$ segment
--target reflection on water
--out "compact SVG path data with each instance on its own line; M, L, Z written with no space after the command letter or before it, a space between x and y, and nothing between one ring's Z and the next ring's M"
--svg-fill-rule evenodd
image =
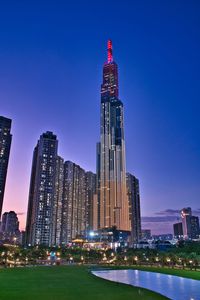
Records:
M145 271L135 270L106 270L104 271L93 271L92 273L97 276L109 280L129 284L151 290L161 294L173 300L200 300L200 281L196 280L189 279L181 277L170 275Z

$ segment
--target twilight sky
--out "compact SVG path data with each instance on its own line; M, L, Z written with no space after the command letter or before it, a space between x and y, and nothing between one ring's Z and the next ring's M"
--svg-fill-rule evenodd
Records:
M87 0L63 1L6 1L0 3L0 115L13 118L13 138L3 210L14 210L20 214L21 229L25 226L32 156L33 149L41 133L49 129L58 135L59 143L59 152L65 159L74 161L87 170L95 171L96 158L95 147L99 139L100 111L100 86L102 79L102 67L106 57L106 41L110 37L113 41L114 57L119 67L120 97L125 106L125 127L127 162L127 171L134 173L140 181L143 228L153 228L153 233L172 232L172 223L177 220L181 207L191 206L195 214L200 214L200 70L200 2L193 0L157 0L92 1Z

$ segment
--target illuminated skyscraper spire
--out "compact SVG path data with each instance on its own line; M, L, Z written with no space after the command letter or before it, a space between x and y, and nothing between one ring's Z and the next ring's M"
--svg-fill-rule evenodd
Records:
M130 230L129 210L128 199L126 192L126 176L125 153L124 128L124 122L123 103L119 100L118 77L118 69L117 64L113 61L112 48L112 44L111 40L108 40L107 45L107 61L103 67L103 81L101 85L101 126L100 130L101 138L99 145L98 143L97 162L98 202L99 204L99 228L110 228L114 226L121 230Z
M103 82L101 86L101 92L102 100L105 101L105 98L108 99L108 97L114 97L118 98L119 94L118 81L118 69L117 65L113 60L112 45L112 41L110 40L108 40L107 45L107 60L104 64L103 69Z
M107 62L109 63L113 62L112 46L112 41L109 39L107 43Z

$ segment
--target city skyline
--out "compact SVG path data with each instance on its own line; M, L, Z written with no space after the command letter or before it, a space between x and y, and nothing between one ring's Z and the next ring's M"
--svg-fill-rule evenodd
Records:
M149 19L145 10L138 3L130 7L126 23L120 22L119 33L113 31L112 18L104 24L101 32L95 20L91 20L99 30L96 35L85 20L83 38L76 39L77 25L72 30L75 36L64 33L70 20L65 22L60 9L61 20L55 29L49 18L53 11L51 4L45 16L38 15L38 19L30 33L28 31L33 21L33 14L27 10L19 10L20 22L13 11L13 22L17 20L15 30L6 21L6 10L0 21L10 35L10 40L1 32L1 38L4 45L1 50L0 60L2 67L0 74L1 84L1 115L13 119L12 129L13 141L10 157L3 211L14 210L21 214L20 219L22 229L26 215L28 199L28 190L31 167L32 148L38 136L47 130L55 132L61 142L59 154L64 157L79 164L89 171L95 171L95 145L99 135L99 90L101 78L102 59L107 38L111 37L114 43L115 55L120 67L121 95L126 108L125 127L127 155L127 171L136 174L140 181L142 215L147 228L159 224L160 232L164 232L160 222L166 221L163 225L172 232L172 224L177 217L179 208L190 206L199 213L199 200L200 162L199 158L200 146L198 136L200 124L198 120L199 98L198 76L199 63L198 56L200 52L195 26L200 23L197 17L198 4L189 7L185 4L177 16L178 3L172 11L171 23L166 22L171 6L165 11L158 5L162 18L152 11L155 23L146 29ZM27 11L30 18L26 30L22 25ZM128 28L128 20L134 16L136 27ZM139 19L142 13L147 17L144 26ZM120 12L122 20L125 20L126 5ZM181 26L188 28L185 35L181 35ZM89 123L87 115L88 110L93 112ZM54 28L52 44L48 36ZM45 41L40 40L44 33L48 33ZM77 77L81 92L76 90ZM155 26L160 21L160 32ZM109 29L105 31L105 24L110 24ZM160 44L155 42L158 35L160 39ZM99 11L100 17L104 9L100 7ZM48 28L44 25L43 20L47 20ZM61 30L61 24L65 24L65 30ZM184 12L188 17L183 20ZM71 44L74 51L68 49ZM84 130L87 134L82 134L83 124ZM140 13L137 18L135 10ZM60 31L59 37L54 35ZM118 17L117 4L115 8Z

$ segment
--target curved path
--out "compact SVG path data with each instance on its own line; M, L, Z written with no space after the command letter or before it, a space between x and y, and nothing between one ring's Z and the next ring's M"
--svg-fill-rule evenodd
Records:
M173 300L200 300L200 281L176 276L146 271L134 270L105 270L101 271L91 271L94 275L107 280L123 283L151 290L158 293L163 295Z

